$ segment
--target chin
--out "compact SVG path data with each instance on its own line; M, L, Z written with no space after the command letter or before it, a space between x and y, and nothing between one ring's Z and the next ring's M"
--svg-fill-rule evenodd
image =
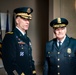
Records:
M28 30L28 28L27 28L24 30Z
M59 39L63 39L65 37L58 37Z

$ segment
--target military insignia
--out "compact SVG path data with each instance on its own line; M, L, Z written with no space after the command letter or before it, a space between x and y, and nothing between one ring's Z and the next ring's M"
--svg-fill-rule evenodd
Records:
M18 36L15 37L18 38Z
M25 44L25 42L21 42L23 41L19 42L17 43L19 44Z
M15 70L12 72L16 75L18 75L17 71Z
M29 7L27 10L27 13L30 13L31 11L31 9Z
M20 36L22 36L21 33Z
M8 32L5 34L13 34L13 32Z
M58 23L61 23L61 19L59 18L57 19Z
M24 52L20 52L20 56L24 56Z
M69 54L71 53L71 49L69 47L67 50L68 55Z

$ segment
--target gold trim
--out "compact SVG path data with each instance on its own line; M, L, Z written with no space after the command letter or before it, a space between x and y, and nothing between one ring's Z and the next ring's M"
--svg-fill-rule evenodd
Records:
M59 27L63 27L67 25L65 24L57 24L52 27L56 28Z
M13 32L8 32L5 34L13 34Z
M16 15L16 16L20 16L26 19L32 19L32 15L31 14L23 13L19 13L17 14Z

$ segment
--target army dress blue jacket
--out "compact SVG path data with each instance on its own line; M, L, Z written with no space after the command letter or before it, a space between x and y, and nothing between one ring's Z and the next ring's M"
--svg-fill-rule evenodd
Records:
M8 74L9 75L14 75L14 72L17 72L18 74L19 75L35 75L35 67L34 62L32 58L32 50L31 43L30 39L25 35L24 37L22 34L19 30L15 28L13 32L8 32L5 36L2 43L2 59L4 67Z
M57 39L56 38L46 43L46 46L45 59L43 75L76 75L76 39L68 37L67 35L66 38L63 43L60 49L58 48L57 43Z

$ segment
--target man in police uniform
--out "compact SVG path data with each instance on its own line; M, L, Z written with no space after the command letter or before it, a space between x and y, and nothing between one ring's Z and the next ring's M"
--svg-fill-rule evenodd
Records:
M2 45L2 58L4 66L4 67L8 75L16 75L14 74L18 75L16 74L21 75L36 75L35 67L34 62L32 56L32 51L31 42L29 38L27 37L26 32L28 30L30 21L32 19L32 15L31 14L33 11L33 9L29 7L19 7L21 8L17 8L14 10L15 18L16 26L14 30L12 31L14 32L10 32L6 33L6 34L3 40Z
M68 25L68 20L64 18L57 18L55 19L50 22L51 28L52 26L56 37L56 38L53 39L46 43L46 47L45 58L44 68L43 75L76 75L76 39L68 37L66 34L67 30L66 26Z

